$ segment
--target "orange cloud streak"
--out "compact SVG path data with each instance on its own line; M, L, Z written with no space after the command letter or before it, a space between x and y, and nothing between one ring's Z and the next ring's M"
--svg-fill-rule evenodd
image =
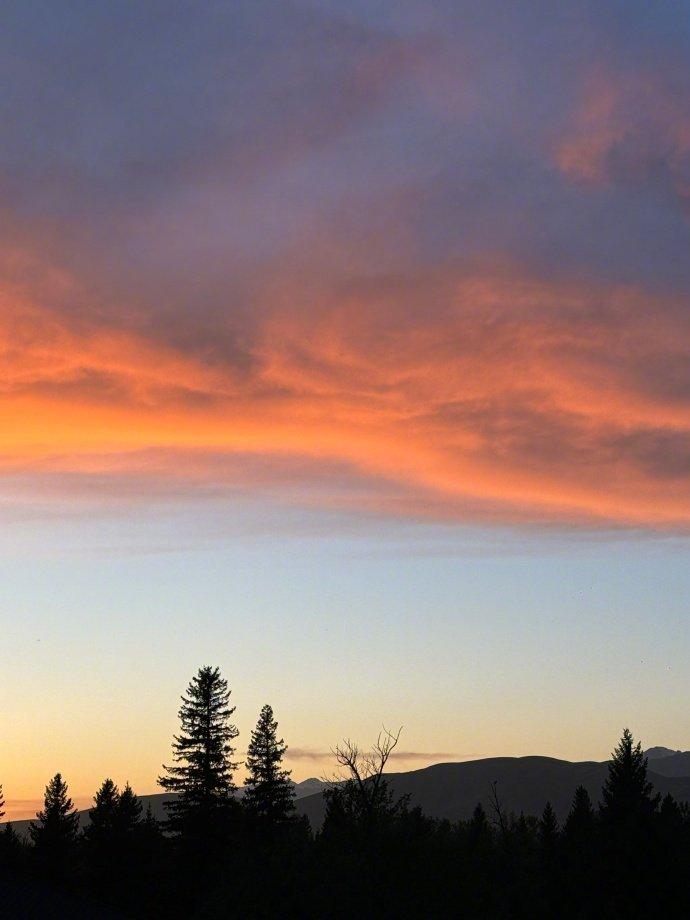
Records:
M298 284L284 283L258 326L251 346L252 366L243 369L166 346L133 331L68 323L57 314L10 293L4 301L0 323L2 359L0 419L0 469L6 474L61 472L174 479L179 485L240 483L255 488L245 458L272 458L273 471L262 478L281 487L281 465L300 457L310 462L301 474L307 482L319 465L345 464L352 482L363 486L351 495L319 493L319 502L352 503L361 510L454 520L476 518L685 527L690 523L690 472L672 461L690 440L690 405L650 386L648 365L687 358L688 331L670 296L657 303L642 291L540 281L512 269L497 268L479 273L449 269L428 281L439 308L429 312L407 306L386 282L335 296L324 288L318 312L309 307ZM657 307L666 312L663 325L650 320ZM233 471L232 460L243 456L242 471Z

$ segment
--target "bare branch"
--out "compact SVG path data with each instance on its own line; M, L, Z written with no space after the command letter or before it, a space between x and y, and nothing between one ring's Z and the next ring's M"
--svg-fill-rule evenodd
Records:
M493 781L491 784L492 795L491 796L491 807L495 814L497 822L500 828L504 842L507 838L507 828L504 814L497 791L497 781Z

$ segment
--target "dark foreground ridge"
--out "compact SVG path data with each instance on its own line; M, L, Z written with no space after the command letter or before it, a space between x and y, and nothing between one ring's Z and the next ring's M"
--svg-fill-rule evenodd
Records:
M102 783L88 812L76 813L61 773L47 785L44 807L34 820L0 828L0 918L111 918L346 917L591 918L648 917L652 911L690 917L690 776L680 774L690 754L653 747L646 756L626 728L608 763L573 763L545 757L498 758L438 765L405 773L384 773L401 733L383 732L368 752L348 740L333 751L341 779L328 785L311 780L295 785L284 767L285 746L271 707L264 705L249 742L245 764L248 776L242 791L234 786L236 728L231 721L230 691L217 668L201 668L183 696L173 754L160 779L164 794L139 798L128 785L122 791L108 778Z

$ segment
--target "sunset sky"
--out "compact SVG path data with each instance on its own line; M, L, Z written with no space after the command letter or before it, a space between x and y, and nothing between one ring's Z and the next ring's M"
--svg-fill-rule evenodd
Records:
M28 817L50 776L60 769L81 805L107 774L148 794L169 754L180 694L200 664L218 664L230 683L243 748L264 701L274 706L296 779L330 772L329 748L346 734L367 743L384 724L404 727L398 770L450 759L538 753L575 759L605 759L626 723L645 743L690 749L690 1L615 0L519 2L478 0L236 0L232 2L11 0L3 5L0 33L0 663L0 778L12 817Z

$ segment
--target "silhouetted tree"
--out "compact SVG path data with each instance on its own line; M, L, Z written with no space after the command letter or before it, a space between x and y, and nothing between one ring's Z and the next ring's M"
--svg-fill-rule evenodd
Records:
M57 773L46 786L43 810L36 813L37 821L32 821L29 826L29 832L37 853L45 868L52 874L58 874L63 871L66 864L72 855L77 838L79 821L77 812L71 799L68 794L68 786L63 780L61 774Z
M229 720L236 707L229 707L230 691L218 668L201 667L190 683L179 711L181 733L173 738L173 765L164 767L167 775L159 777L158 783L168 792L177 794L165 804L168 811L168 828L176 833L207 833L212 826L217 828L226 814L234 793L233 772L238 766L232 759L236 750L231 743L238 735L238 730Z
M134 834L139 828L141 821L142 810L142 805L138 797L132 789L128 781L119 796L116 809L114 825L118 835L125 838Z
M567 841L579 846L591 842L595 824L595 814L589 793L584 786L580 785L576 789L573 799L572 804L564 825L564 835Z
M667 793L662 800L659 810L660 827L666 832L672 833L679 830L683 825L683 813L679 804L670 793Z
M555 850L559 834L558 821L554 810L550 801L547 801L538 825L538 834L541 847L543 852L548 855L552 855Z
M609 765L609 772L602 791L603 801L600 807L600 811L603 821L610 827L618 827L628 832L636 825L649 820L658 807L659 796L653 794L653 784L647 780L647 761L643 753L640 742L635 743L631 732L625 727L621 740L614 750Z
M106 778L94 797L94 806L89 811L90 824L85 828L85 836L96 845L112 840L115 831L116 820L120 799L120 794L117 786L111 778Z
M482 846L491 840L492 834L491 828L485 811L481 803L477 803L472 816L467 825L468 843L472 849Z
M21 841L13 826L12 822L8 822L5 826L2 832L2 847L5 854L9 852L16 851L21 848Z
M603 788L600 809L603 855L606 866L606 897L612 914L621 915L640 909L643 903L650 907L656 893L657 873L650 855L653 833L653 819L659 803L659 796L653 793L653 787L647 777L647 762L639 742L635 743L631 732L626 728L612 755L607 778Z
M24 854L25 847L15 830L11 822L7 822L0 834L0 873L5 873L9 876L15 875ZM2 905L0 901L0 914L2 909Z
M150 804L148 804L146 811L140 825L141 834L144 839L151 840L157 840L161 835L161 830L159 822L154 815Z
M395 734L384 729L369 752L361 750L357 744L348 739L334 749L334 754L341 769L340 781L334 783L324 791L326 810L323 831L324 835L334 837L345 832L348 837L354 833L360 844L373 845L376 832L400 817L407 807L407 797L395 797L384 777L385 768L392 752L398 743L401 729Z
M294 809L294 788L290 778L290 771L283 769L282 764L287 747L282 739L277 739L277 723L270 705L265 705L262 709L255 729L253 730L247 754L246 765L248 776L245 783L244 803L249 812L267 823L276 824L285 821Z
M0 787L0 821L5 815L5 810L4 812L5 803L3 795L3 789L1 784Z

